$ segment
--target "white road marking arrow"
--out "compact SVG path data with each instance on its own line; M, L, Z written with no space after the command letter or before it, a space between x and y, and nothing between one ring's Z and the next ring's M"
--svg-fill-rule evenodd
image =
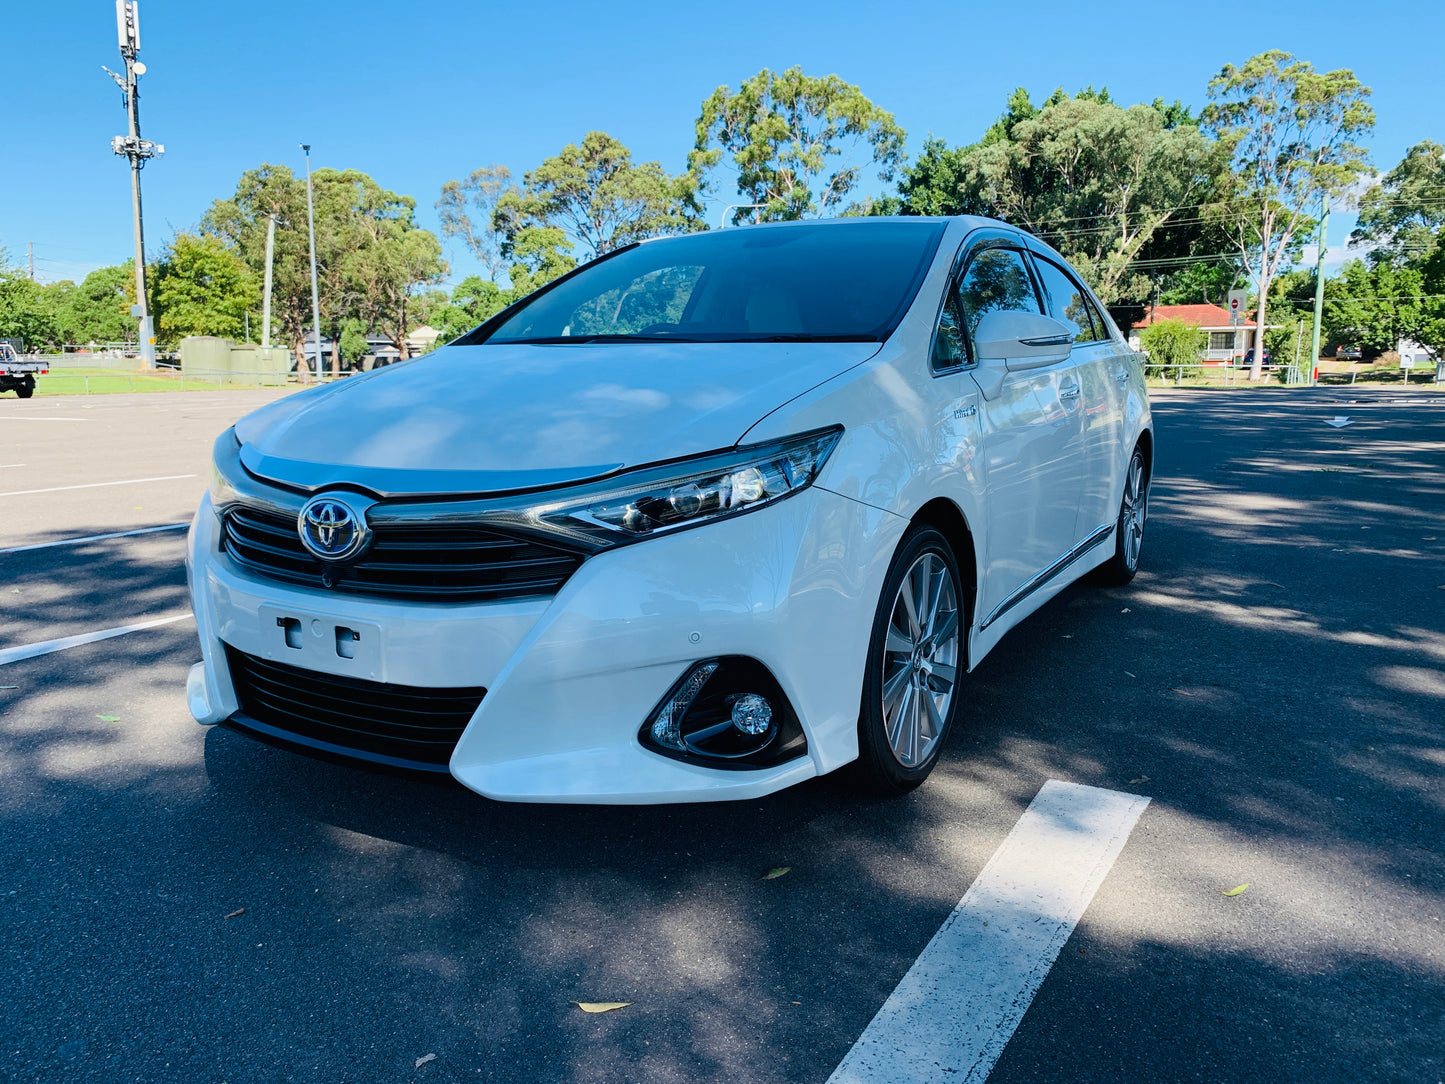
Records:
M1341 428L1346 426L1352 424L1351 419L1347 416L1335 416L1325 423L1335 428Z

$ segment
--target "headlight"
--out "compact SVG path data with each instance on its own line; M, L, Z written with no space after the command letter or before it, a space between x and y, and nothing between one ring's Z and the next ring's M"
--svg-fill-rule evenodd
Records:
M752 511L797 493L812 483L842 434L840 426L761 445L755 445L635 473L630 480L619 480L616 488L592 488L575 500L532 508L530 513L542 523L570 534L582 534L604 544L634 541Z
M237 499L237 492L230 479L229 472L240 472L239 453L241 447L232 427L217 438L213 448L209 492L213 507L218 511Z

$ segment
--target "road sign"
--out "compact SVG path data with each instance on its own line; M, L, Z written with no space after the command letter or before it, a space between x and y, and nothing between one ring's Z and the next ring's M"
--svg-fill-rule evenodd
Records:
M1238 316L1244 314L1247 303L1247 292L1243 290L1232 290L1227 293L1227 307L1232 316Z

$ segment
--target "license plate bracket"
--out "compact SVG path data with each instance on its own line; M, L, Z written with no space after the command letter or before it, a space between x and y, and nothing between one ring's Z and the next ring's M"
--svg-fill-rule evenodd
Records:
M378 681L382 680L382 660L381 631L378 625L345 617L325 615L289 607L262 605L258 611L261 653L266 659L314 670Z

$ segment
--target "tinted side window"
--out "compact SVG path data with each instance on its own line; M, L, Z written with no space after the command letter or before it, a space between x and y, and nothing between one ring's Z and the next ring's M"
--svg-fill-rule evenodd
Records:
M1035 257L1035 265L1049 301L1049 315L1072 326L1075 332L1074 340L1077 344L1107 337L1100 324L1096 332L1093 322L1098 317L1091 312L1092 306L1082 288L1063 270L1046 259Z
M1003 248L988 248L974 255L959 285L958 291L961 314L970 340L984 314L993 311L1024 311L1038 313L1042 312L1030 277L1019 252Z
M1095 329L1095 340L1100 341L1109 341L1112 337L1107 324L1092 300L1085 294L1085 301Z
M963 331L955 289L950 285L943 307L934 339L932 363L935 370L942 370L965 364L968 360L963 338Z

